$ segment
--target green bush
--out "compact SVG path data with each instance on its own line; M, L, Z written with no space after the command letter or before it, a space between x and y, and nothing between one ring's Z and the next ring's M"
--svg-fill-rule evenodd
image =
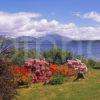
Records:
M96 62L95 66L92 68L96 69L100 69L100 62Z
M88 67L95 69L100 69L100 62L99 61L91 60L93 59L88 59L87 64Z
M59 48L55 48L51 49L52 50L42 52L42 56L48 61L52 63L60 64L64 64L68 59L72 59L72 53L68 51L63 50Z
M89 59L88 62L88 66L92 68L94 68L95 64L96 66L96 61L95 61L91 59Z
M60 73L56 73L52 78L49 83L49 84L54 85L63 84L65 80L65 77Z

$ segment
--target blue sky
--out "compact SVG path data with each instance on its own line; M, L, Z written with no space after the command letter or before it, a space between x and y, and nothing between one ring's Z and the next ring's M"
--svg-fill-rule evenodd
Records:
M42 15L42 16L37 19L47 19L45 20L49 21L55 20L61 23L62 24L64 24L73 23L79 27L99 27L100 25L99 21L97 21L98 20L98 16L100 17L99 15L100 11L100 0L0 0L0 11L7 13L12 13L27 12L25 13L31 12L38 13ZM90 17L91 12L93 12L94 16ZM77 16L76 13L77 13L81 14ZM87 16L88 17L83 17L86 15L84 14L89 14L85 16ZM97 16L97 19L97 20L94 17Z
M85 22L87 26L88 22L86 23L86 21L80 20L79 22L79 19L73 15L73 12L79 12L84 13L92 11L95 11L100 12L100 0L0 0L0 9L1 11L12 12L18 12L22 11L27 12L38 12L44 15L43 16L43 17L48 19L49 20L55 19L60 21L64 23L67 22L75 22L81 25L83 24L84 26ZM95 23L89 22L89 24L93 24Z

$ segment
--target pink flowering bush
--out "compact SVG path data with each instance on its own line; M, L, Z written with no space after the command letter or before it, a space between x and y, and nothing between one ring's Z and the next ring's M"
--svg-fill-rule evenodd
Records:
M77 59L75 60L68 60L67 65L71 68L73 68L78 72L85 74L87 72L87 68L85 64L80 61L82 60Z
M45 82L49 81L49 80L52 75L52 73L49 67L49 63L47 61L38 59L32 59L30 60L25 62L25 65L24 65L28 72L31 71L32 73L32 82L34 83L41 82Z

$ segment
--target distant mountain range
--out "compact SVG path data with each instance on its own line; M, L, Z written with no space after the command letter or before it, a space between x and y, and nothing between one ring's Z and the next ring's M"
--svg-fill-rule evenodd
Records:
M39 43L43 42L43 43L47 42L45 43L49 42L53 43L51 42L58 43L69 41L73 39L71 39L57 34L49 34L47 35L36 38L29 36L25 36L17 37L16 40L18 42L34 42L35 44L35 42Z
M16 38L15 40L18 42L44 42L42 41L46 42L44 41L49 42L54 42L58 43L59 41L59 43L63 42L74 41L100 41L100 40L77 40L67 37L61 36L63 35L53 34L49 34L47 35L46 35L39 37L36 38L31 36L21 36Z

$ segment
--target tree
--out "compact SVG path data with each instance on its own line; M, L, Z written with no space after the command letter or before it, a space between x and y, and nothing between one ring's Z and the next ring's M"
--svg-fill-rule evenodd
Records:
M7 62L7 59L11 52L10 50L12 47L12 43L9 39L2 37L0 37L0 100L11 100L12 97L15 92L15 87L13 75L11 71L12 68L11 67L10 63Z
M12 96L15 94L15 85L12 71L11 68L12 70L11 65L8 64L8 62L1 60L0 61L0 96L1 98L2 96L3 100L11 100Z

